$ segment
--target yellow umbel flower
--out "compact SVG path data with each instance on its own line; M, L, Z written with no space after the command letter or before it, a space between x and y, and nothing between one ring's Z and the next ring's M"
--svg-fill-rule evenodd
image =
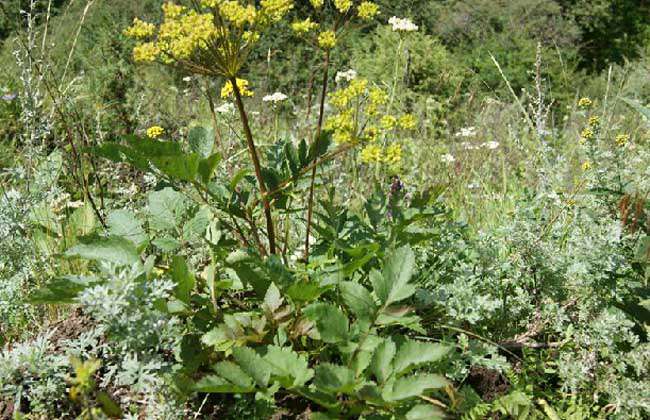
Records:
M620 134L616 136L615 141L615 142L618 146L623 147L627 145L630 139L630 135L628 134Z
M124 35L132 38L139 39L147 38L153 36L155 32L155 25L150 23L145 22L137 18L135 18L132 25L123 31Z
M393 143L386 148L384 159L384 162L393 167L398 166L401 161L402 157L402 149L400 143Z
M591 107L593 103L591 99L587 97L582 97L578 102L578 107L585 109L589 108Z
M170 2L162 4L163 15L165 18L172 19L179 17L186 9L185 7Z
M581 139L585 141L592 140L594 136L594 132L591 128L587 127L583 129L580 136L581 136Z
M391 115L386 115L381 118L381 119L380 123L382 128L386 130L390 130L394 129L397 125L397 121L398 122L396 117Z
M363 1L358 7L358 15L360 19L366 20L370 20L379 14L379 6L373 2L367 1Z
M408 130L412 130L416 128L417 124L417 119L411 114L405 114L400 117L399 122L399 126L404 129Z
M146 42L148 43L143 43L134 47L133 52L133 57L136 62L152 62L156 60L160 53L160 51L156 44L152 42Z
M252 96L255 94L250 90L248 89L249 83L247 80L238 78L237 77L236 82L239 91L242 96ZM233 94L233 86L232 84L228 79L222 88L221 93L221 99L225 99L229 97Z
M318 37L318 45L322 48L327 50L336 47L336 35L334 31L328 30L330 31L325 31L320 33Z
M588 122L589 126L595 129L599 127L600 125L600 117L598 116L591 116Z
M323 6L324 2L324 0L310 0L311 5L315 8L318 9L319 9Z
M277 22L281 20L293 7L293 0L261 0L261 9L264 15L272 22Z
M164 130L162 127L158 126L150 126L146 131L146 135L150 138L155 139L163 135L164 134Z
M251 25L255 23L256 15L257 15L255 7L251 5L245 6L241 5L238 1L230 0L232 1L223 1L220 6L219 10L222 16L229 21L236 27L240 28L247 24Z
M368 144L361 150L360 155L360 160L365 163L379 163L383 161L382 149L379 145L375 144Z
M294 32L301 35L309 32L319 27L319 23L314 22L313 23L309 17L302 21L297 21L291 24L291 27Z
M352 4L352 0L334 0L334 4L336 9L341 13L347 13L350 8L351 8Z
M586 161L582 163L581 167L583 171L587 171L591 169L592 167L592 165L590 161Z

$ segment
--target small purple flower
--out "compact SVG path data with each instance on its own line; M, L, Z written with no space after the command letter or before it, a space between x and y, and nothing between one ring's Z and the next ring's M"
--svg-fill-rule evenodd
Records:
M10 102L14 100L18 96L15 94L10 93L3 95L1 98L3 101Z

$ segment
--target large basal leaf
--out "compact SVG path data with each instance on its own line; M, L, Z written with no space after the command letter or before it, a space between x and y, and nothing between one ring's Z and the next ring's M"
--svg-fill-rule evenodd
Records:
M431 343L412 340L406 340L400 347L393 361L393 368L396 375L403 375L414 368L427 363L435 362L441 359L450 351L450 347L437 343Z
M134 244L125 238L116 236L110 236L107 238L103 238L90 243L84 243L76 245L65 252L65 257L76 257L90 260L111 262L112 263L124 266L135 264L140 262L140 258Z
M91 205L86 204L76 209L70 217L68 221L67 226L71 233L76 237L89 235L94 231L97 225L97 219Z
M94 277L82 276L74 276L71 275L54 279L44 286L32 292L29 296L29 302L35 304L62 304L73 303L78 294L87 288L100 283L100 280Z
M161 190L151 192L148 196L148 204L147 208L149 217L149 226L155 230L174 230L179 226L182 219L188 208L188 204L184 195L168 187Z
M412 375L389 381L382 392L383 398L387 401L396 401L408 399L422 395L425 391L443 388L450 384L443 376L435 374L428 374L424 373L422 374Z
M316 324L317 328L322 340L327 343L340 343L348 340L349 321L346 315L337 307L331 304L323 303L315 303L305 308L304 312L307 317Z
M308 367L307 357L301 356L290 348L283 348L276 346L268 346L267 353L264 358L270 367L272 375L286 388L301 387L307 383L314 375L314 371Z
M132 211L125 209L120 209L110 212L107 218L107 226L111 235L120 236L130 241L139 249L148 243L148 238L140 222Z
M232 352L234 358L238 364L246 373L252 377L259 386L266 387L270 381L271 369L265 360L252 349L249 347L242 346L233 348Z
M314 380L313 382L318 390L336 394L337 393L342 393L351 394L354 390L356 382L354 372L350 369L346 367L327 363L321 363L315 369Z
M415 260L413 252L409 247L405 246L393 251L386 259L383 271L381 275L373 274L371 277L375 293L384 306L406 299L415 293L416 287L408 283L413 273Z

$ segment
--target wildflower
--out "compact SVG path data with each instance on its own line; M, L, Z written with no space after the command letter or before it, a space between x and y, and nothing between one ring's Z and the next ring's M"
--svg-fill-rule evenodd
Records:
M402 156L402 149L400 143L393 143L386 148L384 159L384 162L392 166L396 166L401 162Z
M455 136L460 137L474 137L476 134L476 128L474 127L467 127L465 128L461 128L459 132L455 133Z
M236 78L236 83L241 95L244 96L253 96L254 93L248 89L249 84L248 80ZM224 85L221 91L221 97L224 99L232 95L233 93L233 87L231 82L227 81Z
M582 97L578 102L578 107L583 109L587 109L591 107L593 103L591 99L587 97Z
M351 69L343 72L340 71L336 73L335 79L336 83L340 83L341 81L345 81L349 82L356 78L357 77L357 73L355 70Z
M182 79L182 80L187 83L191 82L192 81L192 77L191 76L187 76Z
M156 60L160 53L159 49L155 44L151 42L146 42L148 43L143 43L134 47L133 52L133 57L136 62L152 62Z
M592 167L592 165L590 161L586 161L582 163L581 167L583 171L587 171L591 169Z
M615 141L615 142L618 146L623 147L627 145L630 139L630 135L628 134L620 134L616 136Z
M482 146L485 147L491 150L493 150L499 147L499 142L493 141L489 141L491 142L482 143L481 147Z
M152 126L147 129L146 132L147 137L154 139L159 137L164 134L164 130L162 127L158 126Z
M594 115L589 118L588 125L594 129L598 128L600 125L600 117Z
M274 94L265 96L262 99L263 102L271 102L276 103L284 101L289 98L284 94L280 92L275 92Z
M450 164L454 162L456 160L453 155L452 155L448 153L441 156L441 161L445 163Z
M379 133L378 127L370 126L365 128L364 134L365 132L364 140L371 142L375 141L376 140Z
M379 9L378 5L372 2L368 1L363 1L358 7L358 17L364 20L369 20L374 18L379 13Z
M591 128L587 127L583 129L580 135L582 141L587 141L593 139L594 135L594 131Z
M416 31L420 28L415 24L408 18L399 18L394 16L389 19L388 23L392 26L392 30L396 32L411 32Z
M382 150L380 146L376 144L369 144L363 148L360 154L360 158L362 162L367 163L380 163L383 159L382 154Z
M370 116L374 115L378 112L378 108L383 105L385 105L388 101L388 94L383 90L377 87L373 87L369 92L369 102L367 108L367 112Z
M214 110L218 113L226 114L230 113L234 113L235 109L235 107L233 103L229 102L225 102Z
M319 9L323 6L324 2L324 0L310 0L311 5L315 8L318 9Z
M347 13L350 8L351 8L352 4L352 0L334 0L334 4L336 9L341 13Z
M399 126L404 129L409 130L415 129L417 124L417 121L415 117L411 114L405 114L400 117L399 122Z
M394 116L390 115L386 115L381 118L380 123L382 128L387 130L391 130L397 126L397 118Z
M318 44L321 48L326 49L331 49L336 46L336 35L334 31L328 30L330 31L325 31L320 33L318 37Z
M219 6L219 10L222 16L236 27L241 28L247 23L251 25L255 22L257 13L255 9L252 5L244 6L237 1L224 1Z
M293 7L293 0L261 0L261 9L264 14L273 22L277 22L281 20Z
M302 21L298 21L291 24L292 30L297 34L302 35L307 33L317 28L319 24L311 21L309 17Z
M155 29L155 25L150 23L145 22L137 18L134 18L133 24L129 27L123 31L125 36L137 39L141 39L153 36Z

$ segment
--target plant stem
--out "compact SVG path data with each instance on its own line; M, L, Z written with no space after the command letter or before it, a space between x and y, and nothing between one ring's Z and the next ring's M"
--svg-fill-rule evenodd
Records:
M318 123L317 124L315 136L313 142L315 143L319 139L321 134L324 115L324 109L325 99L327 92L328 76L330 57L330 52L328 49L325 53L323 76L322 87L320 99ZM313 212L314 190L317 165L315 164L312 170L310 185L308 201L307 219L306 224L305 245L304 258L306 262L309 258L310 235ZM315 163L318 161L318 156L315 156Z
M273 222L270 205L267 195L267 190L262 175L261 166L253 138L248 119L243 103L240 90L239 90L235 77L230 77L229 79L232 85L234 94L242 123L246 139L249 152L255 171L256 177L258 182L266 220L268 241L269 241L269 251L272 255L276 253L275 239L275 235Z

